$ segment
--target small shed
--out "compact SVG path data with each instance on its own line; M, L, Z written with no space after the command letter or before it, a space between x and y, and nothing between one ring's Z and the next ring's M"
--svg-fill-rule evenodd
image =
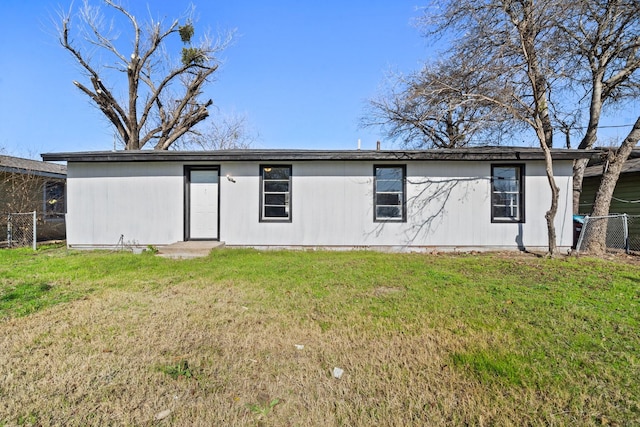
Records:
M228 150L191 152L169 151L115 151L42 154L45 160L67 162L67 243L72 248L107 248L121 244L161 246L188 240L219 240L228 246L266 248L325 248L342 249L365 248L397 251L530 249L543 251L548 245L545 214L550 205L550 192L545 170L544 154L541 149L516 147L482 147L476 148L441 150ZM572 244L572 168L574 159L592 157L592 151L552 149L555 177L561 192L556 222L558 247L569 249Z

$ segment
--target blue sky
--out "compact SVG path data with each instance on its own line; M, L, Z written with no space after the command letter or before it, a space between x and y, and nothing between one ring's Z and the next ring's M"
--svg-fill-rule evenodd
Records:
M308 2L285 0L264 1L238 0L196 0L197 31L208 27L214 34L217 30L236 29L235 41L222 55L224 62L215 82L205 92L216 104L211 114L245 114L253 131L260 135L253 146L260 148L355 149L360 137L363 149L374 148L377 139L383 141L383 148L391 148L391 142L384 141L377 129L361 129L358 121L364 113L367 99L376 96L388 71L408 72L418 69L430 51L412 22L421 13L415 0L363 0ZM72 58L57 42L54 23L59 7L68 8L70 0L1 0L0 11L3 21L0 31L0 146L8 154L37 158L41 152L107 150L113 148L113 131L101 114L71 82L82 77ZM176 17L188 7L188 2L160 0L147 2L154 15ZM123 0L135 8L141 7L142 1ZM147 17L144 7L138 17Z
M212 33L236 29L234 43L222 53L223 64L216 76L217 80L206 89L206 96L215 102L210 114L246 116L251 134L258 134L254 147L261 148L355 149L360 138L364 149L374 149L377 140L381 140L383 149L395 148L376 128L361 128L358 121L365 113L367 100L378 94L388 72L409 73L420 68L425 60L437 57L437 52L426 43L413 23L428 0L362 0L310 2L287 0L194 0L197 18L196 31L208 30ZM72 0L0 0L0 16L4 17L0 31L0 152L18 156L36 158L43 152L108 150L113 148L114 132L102 115L71 82L83 78L73 59L58 43L55 28L59 8L68 9ZM191 2L171 0L121 0L143 21L150 13L170 19L181 15ZM603 119L603 125L632 124L637 116L639 102L630 102ZM614 143L626 137L629 128L601 128L599 138L603 146ZM535 137L523 136L521 141L514 141L512 145L536 145ZM563 138L558 132L557 142Z

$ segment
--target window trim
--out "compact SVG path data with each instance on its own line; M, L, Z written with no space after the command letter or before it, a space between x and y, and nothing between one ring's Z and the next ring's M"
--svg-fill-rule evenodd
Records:
M403 223L407 222L406 207L406 165L402 164L401 165L395 164L373 164L373 221L379 223ZM392 169L401 169L402 175L402 190L401 201L402 205L401 210L401 218L378 218L377 213L377 170L381 168Z
M292 223L292 169L293 169L291 164L259 164L259 222L272 223ZM289 198L288 205L288 217L269 217L265 216L264 207L264 168L287 168L289 171L289 185L288 194Z
M67 210L66 201L66 182L63 180L48 180L44 182L43 191L43 219L47 222L51 222L64 221L66 214ZM62 189L62 195L60 199L55 203L62 203L62 212L52 212L48 209L49 205L49 188L55 186L60 186Z
M526 176L525 169L525 164L513 163L497 163L491 165L490 201L490 209L491 223L525 223L525 188L524 181ZM494 217L494 201L493 197L494 193L495 168L518 168L519 173L518 176L518 186L519 218L516 219L508 217Z

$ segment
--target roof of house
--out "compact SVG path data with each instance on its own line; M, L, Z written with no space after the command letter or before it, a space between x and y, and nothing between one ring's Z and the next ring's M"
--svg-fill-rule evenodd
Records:
M627 173L640 172L640 158L629 158L622 167L621 174ZM592 177L601 176L603 172L604 164L599 164L590 166L585 169L584 177Z
M379 161L454 160L459 161L482 160L544 160L544 152L539 148L517 147L471 147L462 149L402 150L294 150L248 149L208 151L164 151L142 150L87 152L48 153L41 154L43 159L49 161L88 162L113 162L170 161L316 161L346 160ZM558 160L571 160L579 158L591 158L599 152L592 150L552 149L552 158Z
M67 170L66 166L58 164L15 157L12 156L0 155L0 172L6 172L44 176L56 178L66 178Z

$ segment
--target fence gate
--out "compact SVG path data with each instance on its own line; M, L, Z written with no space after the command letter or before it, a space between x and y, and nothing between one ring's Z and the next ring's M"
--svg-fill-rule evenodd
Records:
M7 241L8 247L25 247L32 246L33 250L36 250L36 230L37 216L36 211L26 213L12 213L8 214L7 231Z

